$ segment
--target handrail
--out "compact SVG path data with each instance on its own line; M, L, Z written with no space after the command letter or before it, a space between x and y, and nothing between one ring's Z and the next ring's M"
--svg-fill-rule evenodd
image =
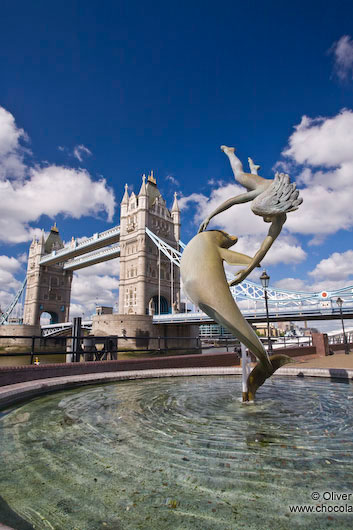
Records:
M13 357L30 356L31 360L30 364L33 364L35 357L39 357L45 355L73 355L75 362L79 362L81 355L88 355L92 354L95 358L89 360L107 360L108 354L113 354L115 361L118 353L137 351L148 352L189 351L195 349L200 350L200 337L181 337L159 336L130 336L124 335L120 336L116 335L102 336L83 336L85 335L74 336L54 337L50 336L44 337L40 335L1 335L0 339L26 339L31 342L31 351L19 352L4 352L0 353L0 370L1 368L1 357ZM64 351L59 350L55 351L39 351L36 341L38 341L45 346L48 341L65 342L66 348ZM184 347L179 346L175 347L167 345L170 340L186 341L195 342L194 347L190 346ZM128 340L134 340L136 346L133 351L130 347L124 348L118 348L119 342ZM79 348L75 351L67 350L69 339L76 343ZM150 341L157 341L157 345L150 348ZM89 348L83 348L85 341L90 342ZM95 346L103 343L103 349L99 350Z

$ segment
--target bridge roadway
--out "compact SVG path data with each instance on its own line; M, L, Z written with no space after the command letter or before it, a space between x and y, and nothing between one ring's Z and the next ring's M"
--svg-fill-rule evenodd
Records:
M53 251L49 254L44 256L40 261L40 265L51 265L62 262L66 262L68 260L88 253L120 241L120 226L116 226L103 232L94 234L92 237L88 238L81 242L74 241L59 250ZM104 258L100 260L104 262ZM110 258L105 259L112 259L111 255ZM100 261L96 261L97 264ZM81 268L80 266L75 268Z
M269 322L297 321L328 320L339 320L341 317L339 310L323 309L315 309L311 308L306 310L296 311L288 311L286 307L284 310L269 314ZM214 323L214 320L202 312L190 312L186 313L153 315L153 324L173 324L177 325L204 324ZM262 323L266 321L266 313L260 310L255 313L248 311L242 311L243 315L249 323ZM51 324L42 326L43 335L49 335L58 331L72 327L72 321L60 324ZM342 312L344 319L353 319L353 307L343 308ZM92 320L86 320L82 322L82 327L89 328L92 326Z
M109 247L101 249L97 251L85 254L72 259L64 263L63 270L76 270L99 263L110 260L114 258L120 257L120 244L116 244Z
M300 310L289 311L287 307L269 314L269 322L321 320L331 320L342 319L338 309L317 309L313 308ZM167 323L174 324L194 324L211 323L215 321L208 316L201 312L195 312L193 313L187 313L156 315L153 316L153 324L160 324ZM249 323L258 323L266 321L266 311L257 310L256 313L252 311L242 311L243 315ZM353 307L341 309L344 319L353 319Z

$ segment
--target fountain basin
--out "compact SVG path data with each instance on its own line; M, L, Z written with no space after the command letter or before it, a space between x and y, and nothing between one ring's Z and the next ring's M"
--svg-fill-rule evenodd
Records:
M94 529L101 528L143 529L184 528L216 529L243 528L287 528L296 524L314 528L348 528L352 517L352 497L344 502L323 498L326 492L348 493L353 476L353 420L350 413L353 399L352 383L316 379L272 378L258 391L256 403L245 405L240 402L241 382L238 376L207 376L170 378L130 381L79 388L42 396L4 411L0 423L1 462L0 481L4 515L1 522L11 524L11 510L26 523L36 528ZM314 513L292 513L291 506L313 506ZM311 497L314 492L321 496L316 501Z

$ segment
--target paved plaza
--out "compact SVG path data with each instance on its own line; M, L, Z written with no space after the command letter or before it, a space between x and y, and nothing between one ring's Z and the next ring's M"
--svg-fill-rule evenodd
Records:
M314 357L314 356L310 358L306 357L299 358L299 361L290 365L290 367L298 367L302 366L306 368L324 368L349 369L353 370L353 351L348 355L345 354L343 350L331 355L324 357Z

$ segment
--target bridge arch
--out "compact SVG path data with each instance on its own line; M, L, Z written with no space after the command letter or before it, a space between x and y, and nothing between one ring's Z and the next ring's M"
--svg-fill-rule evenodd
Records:
M40 314L40 323L41 325L46 324L55 324L59 323L59 317L57 313L53 311L48 311L44 309ZM50 320L49 321L49 322L46 321Z
M158 315L159 313L159 303L160 305L160 314L168 314L169 312L169 304L167 299L163 296L154 295L151 299L149 305L152 306L152 307L154 314Z

